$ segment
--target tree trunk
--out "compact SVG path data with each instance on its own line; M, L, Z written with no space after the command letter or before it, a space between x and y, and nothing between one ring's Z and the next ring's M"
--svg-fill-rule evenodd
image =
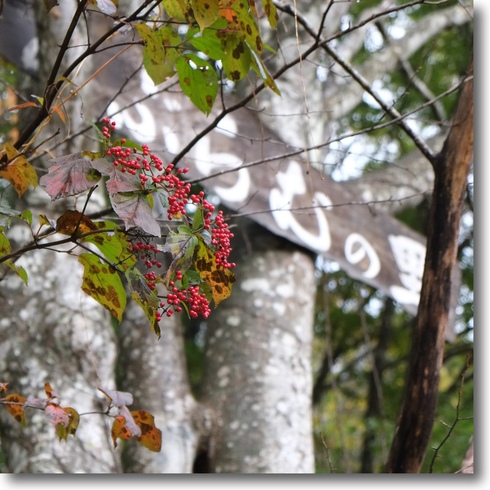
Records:
M115 341L107 312L81 291L81 269L73 257L48 251L34 251L21 258L16 264L25 268L29 277L28 287L17 277L9 275L2 281L2 319L0 325L0 372L4 381L9 381L9 393L17 392L27 398L44 398L44 382L49 382L61 398L61 406L71 406L81 413L105 410L104 397L97 390L98 385L114 389L114 368L116 357ZM70 436L66 443L60 442L45 413L27 408L28 425L24 430L3 408L0 412L0 437L8 471L18 473L114 473L120 471L119 452L113 450L110 438L110 427L102 415L82 415L75 439ZM78 2L62 2L58 9L48 14L44 2L34 2L40 45L40 72L39 87L32 89L32 93L40 96L52 65L58 54L59 46ZM61 145L70 131L78 131L82 100L73 100L66 108L67 126L55 115L51 124L44 129L43 135L50 137L60 129L57 144L60 152L73 152L83 147L83 139L68 143ZM33 223L38 222L38 213L45 213L49 198L43 191L35 190L29 194L24 205L33 211ZM16 239L12 247L23 244L29 239L23 225L14 225L11 231ZM82 45L83 26L79 25L75 31L72 43ZM77 56L77 47L69 50L65 64ZM61 207L66 207L66 202L58 202ZM90 63L86 63L83 69L89 69Z
M215 416L209 447L208 457L212 471L223 473L314 473L312 433L311 392L312 387L311 354L312 325L315 291L314 265L311 255L255 225L250 225L245 228L240 227L241 238L235 240L237 277L232 296L215 310L209 319L205 353L205 367L202 391L204 403L211 407Z
M162 320L160 325L161 335L160 340L151 332L148 320L142 316L140 307L132 302L127 308L124 319L119 329L120 351L118 362L118 385L121 390L131 392L134 396L133 410L142 409L149 411L155 418L155 424L162 432L162 449L159 453L150 452L135 441L129 441L122 454L124 471L131 473L188 473L192 471L199 441L199 427L206 415L206 411L198 408L189 387L182 334L182 324L178 315Z
M468 78L462 90L451 130L442 149L434 163L435 181L429 219L428 240L425 267L417 319L413 337L406 393L387 465L387 471L391 473L416 473L420 471L433 425L438 395L439 381L444 349L444 345L450 307L451 288L456 265L459 229L469 170L473 162L473 61L468 70Z

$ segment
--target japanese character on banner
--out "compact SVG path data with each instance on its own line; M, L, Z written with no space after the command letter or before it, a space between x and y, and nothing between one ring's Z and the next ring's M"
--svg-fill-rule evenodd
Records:
M418 241L403 235L389 235L388 239L399 270L399 277L403 287L394 285L390 287L390 291L394 299L404 304L409 304L418 305L419 301L423 275L426 251L426 247Z

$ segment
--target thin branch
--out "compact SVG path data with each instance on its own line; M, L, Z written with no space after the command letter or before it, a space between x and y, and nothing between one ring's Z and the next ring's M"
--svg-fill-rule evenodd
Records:
M461 374L461 381L460 388L458 392L458 401L457 401L455 417L452 423L448 428L448 432L442 440L437 447L434 448L434 452L429 468L429 473L432 473L435 462L438 457L439 452L449 438L452 434L457 424L462 420L463 420L460 416L460 411L461 407L463 390L465 381L465 375L467 371L470 366L469 358L468 356L465 368Z

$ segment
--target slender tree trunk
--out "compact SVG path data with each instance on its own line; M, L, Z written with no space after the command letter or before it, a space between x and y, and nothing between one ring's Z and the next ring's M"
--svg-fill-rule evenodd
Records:
M468 70L468 80L463 87L451 130L441 151L434 163L435 181L430 212L426 259L416 326L414 332L406 393L386 469L391 473L416 473L420 471L433 425L438 396L438 391L450 305L452 281L456 265L459 229L469 170L473 162L473 61Z

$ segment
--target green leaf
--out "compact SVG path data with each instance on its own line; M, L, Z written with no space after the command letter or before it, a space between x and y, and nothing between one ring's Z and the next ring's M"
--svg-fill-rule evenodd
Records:
M32 225L32 214L31 210L27 209L23 211L20 217L23 220L30 226Z
M219 18L212 26L201 32L196 29L189 30L188 35L188 42L195 48L203 53L210 58L216 60L221 60L224 54L223 50L222 41L218 34L220 29L224 29L228 26L227 19Z
M277 29L278 17L278 15L276 7L272 1L273 0L262 0L263 6L265 12L270 25L272 29Z
M94 223L100 230L111 230L87 236L84 241L94 244L97 247L107 260L115 265L120 269L126 270L135 266L137 262L136 257L130 248L129 242L127 240L125 234L119 231L119 227L114 223L109 221L99 222Z
M7 254L11 253L11 245L8 239L4 233L4 227L0 225L0 257Z
M192 227L192 231L195 232L199 230L200 230L204 223L204 211L202 207L200 206L199 205L196 211L193 216Z
M218 78L215 69L206 61L193 54L187 54L177 60L177 68L180 84L183 91L190 99L197 108L207 115L211 112L218 90Z
M14 264L14 263L10 261L6 261L5 263L11 270L15 272L20 279L24 282L25 286L28 286L28 275L24 268L22 266L18 266Z
M137 24L135 27L142 38L144 42L143 61L145 69L155 85L161 84L168 78L175 74L175 63L179 56L179 51L181 43L181 38L171 27L166 26L158 30L153 30L144 24Z
M190 4L189 0L162 0L162 3L169 16L176 20L181 21L188 22L190 15Z
M259 54L263 51L263 44L257 25L247 2L242 1L238 1L232 4L232 8L236 15L236 21L235 25L240 31L242 36L247 42L252 50Z
M251 61L251 65L254 71L263 79L266 86L272 90L278 95L281 96L280 91L275 82L273 78L263 63L260 57L251 49L252 60Z
M12 217L19 217L19 215L21 215L20 211L15 210L7 206L0 204L0 227L10 227Z
M106 308L114 317L120 321L122 320L122 316L126 306L126 293L124 287L117 271L106 263L101 261L99 257L91 253L84 253L79 256L79 261L84 267L84 271L82 285L82 290Z
M149 321L152 329L157 336L160 337L160 328L156 316L156 312L159 305L159 300L157 294L149 288L145 279L140 271L136 268L131 268L126 271L125 274L127 280L131 291L131 296L133 299L142 309Z
M195 20L199 25L202 30L211 25L215 22L219 15L219 0L190 0Z
M164 281L167 286L169 282L173 277L175 271L180 270L184 273L192 266L195 249L198 244L198 239L189 228L188 231L182 230L178 233L171 232L167 237L166 242L162 251L171 253L173 259L167 270ZM178 227L182 229L186 227Z
M250 49L245 41L240 37L235 34L228 34L222 41L224 53L222 61L224 70L229 79L236 82L245 77L249 70L251 62L251 56Z

